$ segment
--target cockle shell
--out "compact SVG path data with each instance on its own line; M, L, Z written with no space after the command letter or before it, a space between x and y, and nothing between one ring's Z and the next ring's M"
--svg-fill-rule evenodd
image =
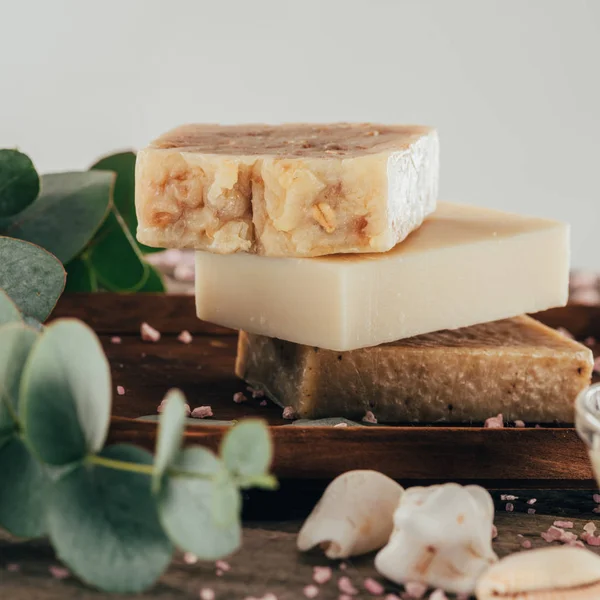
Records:
M591 600L600 599L600 557L588 550L575 547L564 546L544 548L509 555L490 568L480 579L476 587L477 600Z
M464 486L450 484L411 488L405 491L394 515L394 530L388 543L376 556L375 567L382 575L399 584L418 582L460 594L473 592L478 577L498 559L491 547L491 534L494 510L492 498L485 489L475 485Z
M299 550L306 551L318 545L324 549L326 556L332 559L345 558L366 553L381 548L388 540L393 528L393 515L404 489L393 480L378 472L370 470L353 470L340 475L329 484L322 497L308 517L298 535L297 546Z

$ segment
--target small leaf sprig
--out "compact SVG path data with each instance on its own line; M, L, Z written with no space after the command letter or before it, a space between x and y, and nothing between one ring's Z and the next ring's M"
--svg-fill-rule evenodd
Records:
M152 585L169 564L175 546L210 561L227 555L238 549L241 539L241 490L252 486L273 489L277 482L268 472L272 457L272 444L264 422L247 419L226 432L218 456L205 447L181 447L185 421L185 398L179 390L171 390L166 396L159 422L155 458L146 450L127 444L105 446L110 418L112 388L109 364L96 335L86 324L74 319L59 319L40 330L29 327L8 295L0 290L0 503L0 525L19 538L47 535L61 560L86 583L108 592L138 592Z

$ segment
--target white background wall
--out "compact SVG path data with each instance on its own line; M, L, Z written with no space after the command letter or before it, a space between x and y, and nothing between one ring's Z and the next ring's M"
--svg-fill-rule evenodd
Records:
M600 269L600 0L161 0L0 0L0 147L17 145L31 155L41 171L85 168L99 155L125 147L139 147L169 127L188 121L216 122L364 120L434 124L439 128L442 144L442 198L558 218L573 223L574 266Z

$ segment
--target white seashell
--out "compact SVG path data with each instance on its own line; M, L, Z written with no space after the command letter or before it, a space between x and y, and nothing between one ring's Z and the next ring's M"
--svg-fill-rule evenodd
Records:
M370 470L355 470L344 473L332 481L300 530L297 541L298 550L306 551L318 545L323 548L327 557L332 559L345 558L362 554L381 548L388 540L393 528L393 515L404 489L393 480L378 472Z
M472 485L466 486L451 483L443 485L411 488L405 491L394 515L394 530L388 543L376 556L375 567L383 575L396 583L417 582L458 594L471 593L479 576L498 559L491 547L491 534L494 511L492 498L484 488Z
M589 600L600 598L600 557L588 550L575 547L564 546L544 548L509 555L490 568L480 579L476 587L476 595L478 600L498 599L513 600Z

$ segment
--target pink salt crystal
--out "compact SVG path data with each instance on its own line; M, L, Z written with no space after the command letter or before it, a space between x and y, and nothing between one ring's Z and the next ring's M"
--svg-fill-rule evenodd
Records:
M347 564L345 562L341 562L339 565L339 569L345 571L347 568Z
M19 565L15 563L10 563L6 565L6 570L10 572L19 572L20 570L20 565Z
M484 425L485 428L504 428L503 416L501 412L497 416L486 419Z
M125 395L125 389L123 386L119 385L118 385L116 389L119 396L121 396Z
M559 540L560 541L564 543L571 543L576 541L578 536L574 533L573 532L563 531Z
M122 340L121 337L117 336L113 336L112 338L111 336L111 343L114 344L121 344Z
M293 420L297 418L296 412L292 406L285 406L282 413L282 418L285 419L289 420Z
M195 408L191 413L191 418L197 418L202 419L208 417L213 417L213 412L211 406L201 406ZM227 570L226 568L221 570Z
M247 401L247 397L241 392L235 392L233 396L233 402L239 404L243 403L243 402Z
M573 522L569 521L564 521L556 520L558 521L554 521L553 525L560 528L569 529L573 528Z
M342 423L335 424L334 427L335 428L341 428L348 427L348 424L344 422L340 422Z
M319 593L319 588L315 585L308 585L303 588L303 593L306 598L312 599L316 597Z
M597 514L600 513L600 506L596 506L596 507L592 509L592 513L593 512Z
M600 504L600 494L593 494L592 499L593 497L593 501Z
M579 540L574 541L570 542L566 545L576 547L585 548L585 544L581 541Z
M186 417L190 417L191 413L191 409L189 405L190 404L185 404L184 407Z
M332 575L332 569L329 567L315 566L313 569L313 581L316 583L321 585L327 583L331 579Z
M514 421L514 424L516 428L524 428L525 426L525 422L519 419Z
M259 406L263 407L268 405L266 404L268 404L266 400L262 400L259 404Z
M586 543L591 546L600 546L600 536L596 536L592 534L589 534L586 538Z
M161 336L160 332L145 322L142 322L140 329L141 337L143 341L152 342L156 342L160 340Z
M583 528L584 531L589 534L594 534L597 529L596 525L592 522L588 522Z
M507 494L502 494L500 497L501 501L513 501L518 499L518 497L513 495Z
M231 570L231 567L229 563L223 560L217 560L215 563L215 567L218 569L224 571L222 572L227 572Z
M437 589L429 596L429 600L448 600L448 598L444 591L440 589Z
M197 556L194 554L190 552L185 552L183 556L183 559L186 564L195 564L198 560Z
M365 414L362 418L362 421L366 423L376 424L378 423L377 419L372 411L367 410Z
M554 526L550 526L546 532L541 532L541 536L545 541L549 543L551 542L560 540L564 533L565 533L563 529L558 528Z
M562 327L558 327L557 329L556 327L556 331L562 335L570 339L574 339L574 337L566 328Z
M514 505L510 502L506 504L505 509L508 512L513 512L514 510Z
M213 589L209 588L202 588L199 594L200 600L214 600L215 598L215 593Z
M354 586L348 576L343 576L338 579L338 590L343 594L351 595L350 596L358 594L358 590Z
M367 592L374 596L382 596L385 590L381 583L372 578L365 578L364 583L363 581L363 586Z
M410 598L419 599L423 597L428 587L424 584L419 582L407 582L405 585L405 590Z
M596 345L597 342L595 337L589 336L584 340L584 344L587 346L592 346Z
M526 539L521 542L521 546L525 549L529 549L532 547L532 543L531 541Z
M218 577L222 577L224 573L222 570L218 569L216 571L216 576Z
M188 330L184 330L178 335L177 340L185 344L189 344L192 342L193 338L191 334Z
M532 508L529 508L527 511L528 514L530 515L534 515L536 513L536 509Z
M532 498L528 500L527 499L527 504L532 505L536 503L537 501L537 499L536 498Z
M495 539L498 535L498 531L496 526L492 524L492 539Z
M265 394L263 390L258 389L254 388L251 386L247 386L247 391L251 393L253 399L262 398L263 398Z
M50 573L54 579L62 580L70 577L70 571L63 567L52 565L48 568Z

